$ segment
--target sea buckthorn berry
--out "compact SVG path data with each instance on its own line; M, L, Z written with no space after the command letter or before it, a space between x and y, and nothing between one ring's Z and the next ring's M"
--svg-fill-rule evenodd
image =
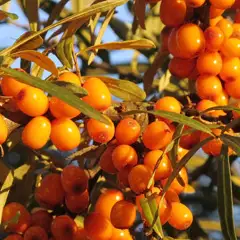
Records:
M118 123L117 128L116 126L115 136L119 144L126 144L130 145L137 141L138 137L139 138L141 130L141 128L138 122L132 118L125 118Z
M80 132L78 128L74 122L69 119L65 118L60 118L52 121L51 126L52 127L51 134L50 136L51 140L56 147L58 149L62 151L68 151L72 150L77 147L80 143L81 137Z
M185 59L174 57L174 58L170 60L168 67L171 74L179 78L185 78L189 76L193 71L196 65L196 60L194 59Z
M234 4L235 0L210 0L210 2L214 7L222 9L226 9L229 8Z
M178 162L187 154L189 150L185 149L181 147L178 147L177 156L177 162Z
M53 221L51 227L51 232L54 238L54 239L59 240L73 239L77 231L77 226L73 219L70 217L66 215L60 215L62 216L57 216Z
M111 106L111 102L112 102L111 98L111 94L104 82L97 78L92 78L94 77L87 79L83 85L83 87L87 90L88 94L87 96L83 97L83 101L84 101L96 109L100 111L104 111L105 110L109 107Z
M21 235L15 234L11 234L9 235L5 238L3 239L6 240L23 240L23 237Z
M7 125L4 120L3 116L0 114L0 144L2 144L6 141L8 134L8 130Z
M168 221L170 225L176 229L181 230L185 230L190 227L193 221L193 217L192 213L189 208L184 205L181 203L177 202L173 202L172 205L172 209L170 217Z
M222 106L228 105L229 97L227 93L225 93L227 92L223 90L221 94L213 99L213 100L217 105Z
M220 73L220 76L223 81L227 82L232 81L239 77L240 73L240 61L238 57L225 57L224 59L223 57L223 62L222 69Z
M208 27L204 32L204 34L206 42L206 49L209 51L218 51L222 45L224 41L224 36L222 31L217 27L213 26L214 27Z
M234 23L233 26L233 32L231 36L232 38L236 38L240 39L240 23Z
M234 20L235 23L240 23L240 11L236 12L236 14Z
M179 144L182 148L190 150L188 149L191 149L193 147L197 144L198 144L200 140L200 136L201 132L199 131L195 131L186 135L181 136ZM184 131L190 130L190 127L186 126L184 127Z
M81 83L79 77L75 74L71 72L65 72L61 74L60 74L58 78L58 81L63 81L75 84L76 85L81 85Z
M224 88L225 86L225 89L228 95L234 98L235 98L239 99L240 97L240 78L238 78L235 80L230 82L226 82Z
M34 118L30 121L28 123L24 128L23 132L22 133L22 140L25 145L33 149L39 149L45 146L45 145L48 141L50 137L51 131L51 124L49 120L45 117L43 116L39 116Z
M24 240L48 240L48 236L45 230L42 228L38 226L33 226L29 228L28 228L24 234Z
M226 57L240 57L240 39L236 38L230 38L226 40L225 41L221 47L221 49L220 49L222 54Z
M139 164L132 168L128 176L128 180L131 190L137 194L140 194L144 192L147 188L152 175L152 171L146 166L142 164Z
M34 226L38 226L43 228L47 233L50 232L51 228L51 224L53 219L51 214L48 211L44 210L39 210L31 214L31 225Z
M213 27L217 25L217 23L223 19L223 16L217 16L219 17L211 18L210 17L209 24L212 28Z
M178 194L182 193L184 190L185 186L187 186L188 182L188 176L186 168L185 167L180 170L179 174L181 177L184 183L184 186L181 185L177 179L176 177L171 184L169 189L173 190ZM161 182L164 187L167 182L167 179L165 179L161 181Z
M205 75L201 75L197 78L196 83L196 90L199 97L203 99L210 99L210 100L218 96L222 91L223 90L221 82L219 78L215 76Z
M118 171L119 171L126 167L127 166L134 166L136 165L138 161L138 157L136 152L134 148L128 145L119 145L113 150L112 155L112 160L115 167Z
M181 49L178 47L177 42L177 33L179 28L173 28L171 31L170 36L169 34L168 45L168 49L171 54L175 57L181 57L182 53Z
M166 193L165 195L165 199L170 203L175 202L180 202L180 199L178 195L173 189L169 189Z
M232 24L229 20L224 18L224 19L221 20L215 25L220 28L223 33L223 34L225 38L229 38L232 34L233 32L233 28Z
M117 170L114 165L112 159L112 153L116 147L118 145L108 145L107 149L104 152L101 156L100 159L99 164L102 170L110 174L116 174L117 172Z
M133 240L133 239L128 229L118 229L113 227L112 238L111 236L110 240Z
M186 16L187 8L186 4L184 0L162 0L160 7L160 18L163 23L167 26L174 27L181 25L184 21Z
M88 207L89 203L89 195L88 190L85 190L85 192L76 194L67 194L65 198L65 202L67 209L73 213L78 213L78 214L82 212Z
M154 179L157 181L158 180L160 180L169 177L172 171L172 168L171 163L166 154L162 159L155 173ZM162 155L163 153L163 151L159 150L154 150L147 153L144 158L144 165L148 167L149 169L153 171L155 167L156 164Z
M162 30L160 34L160 41L161 45L160 48L162 52L168 52L168 43L169 37L171 33L172 28L165 26Z
M106 143L108 142L114 137L115 129L113 122L109 118L105 117L108 119L109 123L110 124L106 124L94 119L89 119L87 122L87 128L89 136L96 142L101 143Z
M2 224L7 223L7 228L5 229L9 232L19 233L24 233L31 223L31 218L30 214L26 208L22 205L18 203L14 202L11 202L4 206L2 216ZM12 222L8 223L12 218L14 218L18 212L19 214L19 218L17 222L18 223Z
M165 122L161 121L156 121L148 125L143 134L143 142L145 146L146 147L151 150L156 150L161 149L165 147L171 142L172 138L173 132L171 129Z
M111 210L115 203L124 199L123 193L121 191L114 189L108 189L100 195L95 205L95 211L103 216L108 219L110 219Z
M84 229L86 230L87 234L88 237L92 240L102 240L111 239L113 228L111 222L105 217L98 213L94 212L84 218Z
M3 95L8 96L16 97L20 91L24 88L28 86L28 85L25 84L18 81L14 78L10 76L3 76L1 82L1 88ZM21 72L26 72L22 69L14 69Z
M197 69L200 75L209 74L209 75L213 75L215 76L219 74L222 68L222 59L221 55L217 52L205 52L201 54L200 54L197 61Z
M61 176L58 174L53 174L55 173L45 176L41 182L41 185L36 189L35 194L35 198L37 202L38 202L40 206L48 208L48 209L52 209L58 205L61 205L64 201L64 191L61 182Z
M206 0L186 0L186 3L188 7L196 8L200 7L204 4Z
M117 176L118 182L121 188L122 187L129 187L128 176L132 168L130 165L128 168L128 166L124 168L117 173Z
M73 240L89 240L89 237L88 239L87 234L84 228L78 228L76 234L74 236Z
M46 113L48 109L49 104L47 96L45 95L43 91L37 88L31 87L30 86L22 89L18 94L16 98L17 105L20 110L27 115L34 117L36 116L40 116Z
M222 9L216 8L212 5L211 4L210 9L209 15L210 19L213 18L215 18L221 16L224 12L226 10Z
M115 227L119 229L129 229L134 223L136 219L136 206L132 203L128 201L122 200L114 204L114 205L112 208L110 216L111 222L113 225Z
M179 29L178 28L176 39L177 37L177 44L179 48L180 50L181 48L181 57L184 58L192 58L197 57L200 53L204 51L205 47L205 40L204 35L202 29L198 26L194 24L190 23L182 25Z

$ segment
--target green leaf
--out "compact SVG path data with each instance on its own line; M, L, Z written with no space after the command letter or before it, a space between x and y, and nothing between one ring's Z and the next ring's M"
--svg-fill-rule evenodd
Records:
M0 11L0 21L5 20L7 18L9 18L13 20L17 20L18 19L18 15L14 14L15 13L11 13L1 10Z
M83 76L85 77L81 77L86 80L89 78L95 77L101 79L107 86L112 94L117 97L124 100L125 101L143 101L146 97L146 96L145 92L134 83L131 82L126 80L116 79L108 77L102 76Z
M74 219L75 222L79 228L84 228L84 217L79 215L77 215Z
M223 142L226 145L232 148L233 150L233 152L234 150L239 157L240 155L240 138L238 137L231 136L226 134L222 134L220 137L220 138Z
M200 115L202 115L210 111L216 110L231 111L235 111L239 113L240 113L240 108L235 107L231 106L217 106L215 107L209 108L201 112L200 111Z
M19 81L37 88L39 88L58 98L72 106L78 109L83 113L91 118L93 118L97 120L105 123L108 124L109 122L102 114L89 105L84 102L70 91L64 88L58 86L50 82L44 81L43 81L39 78L30 76L26 73L20 72L12 69L1 67L0 70L12 76L18 80Z
M221 226L224 239L234 240L238 240L237 239L234 226L233 213L233 208L232 187L231 178L230 165L228 155L228 146L224 144L222 147L221 154L219 157L218 162L218 208L220 219Z

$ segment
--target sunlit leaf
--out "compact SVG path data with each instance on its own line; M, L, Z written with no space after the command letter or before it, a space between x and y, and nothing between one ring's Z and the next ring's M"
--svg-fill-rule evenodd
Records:
M2 10L0 10L0 21L5 20L7 18L9 18L13 20L17 20L18 18L18 16L16 14L7 12Z
M77 215L74 219L75 222L79 228L83 228L84 226L84 217L79 215Z
M167 87L170 82L171 76L172 76L169 70L167 70L165 74L160 78L159 83L159 87L158 85L159 92L160 92L164 91L166 87Z
M239 113L240 113L240 108L235 107L231 106L217 106L215 107L209 108L205 110L200 113L201 115L206 113L210 111L216 110L231 111L235 111Z

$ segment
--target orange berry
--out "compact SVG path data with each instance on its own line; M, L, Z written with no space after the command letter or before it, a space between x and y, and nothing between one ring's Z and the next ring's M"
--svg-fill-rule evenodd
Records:
M112 208L110 216L111 222L113 225L115 227L119 229L127 229L131 227L134 223L136 219L136 206L130 202L129 201L121 200L114 204L114 205Z
M95 205L95 212L100 214L104 217L110 220L110 216L112 208L113 207L115 203L124 199L123 193L121 191L114 189L108 189L100 195Z
M236 12L236 14L234 20L235 23L240 23L240 11Z
M84 170L77 166L71 165L67 165L63 170L61 174L61 181L64 191L69 194L80 194L84 192L87 189L88 185L88 178Z
M225 89L228 95L234 98L238 98L236 99L240 98L240 78L235 79L234 81L228 82L225 83Z
M205 52L199 55L197 62L197 69L200 75L209 74L209 75L213 75L215 76L219 74L222 68L222 59L221 55L217 52Z
M31 220L32 226L38 226L44 229L47 233L50 232L52 220L53 220L52 215L45 210L39 210L31 214Z
M160 47L162 52L166 52L164 51L168 52L168 43L169 37L171 33L172 29L166 26L162 29L162 30L160 34L160 41L161 45Z
M137 141L138 137L139 139L141 129L139 123L135 120L132 118L125 118L119 122L116 128L115 136L119 144L126 144L130 145Z
M119 171L126 167L127 166L134 166L136 165L138 161L138 157L136 152L134 148L128 145L119 145L113 150L112 155L112 160L115 167L118 171Z
M70 217L66 215L60 215L62 216L57 216L53 221L51 227L51 231L54 238L54 239L59 240L73 239L75 235L77 232L77 226L73 219Z
M170 203L175 202L180 202L180 199L178 195L173 189L169 189L166 193L165 196L166 200Z
M186 16L187 8L186 4L184 0L162 0L160 7L160 18L163 23L167 26L169 26L173 27L181 25L184 21Z
M223 90L221 82L219 78L215 76L203 75L201 75L197 78L196 83L196 90L199 97L203 99L212 99L218 96L222 91Z
M82 212L88 207L89 203L89 195L88 190L85 190L85 192L76 194L67 194L65 198L65 202L67 209L73 213L78 213L78 214Z
M34 118L30 121L28 123L24 128L23 132L22 133L22 140L25 145L33 149L39 149L45 146L49 139L51 132L51 124L49 120L45 117L43 116L39 116Z
M222 45L224 41L224 36L222 31L217 27L213 27L208 27L204 32L205 39L206 41L206 49L209 51L218 51Z
M179 162L188 152L188 150L181 147L178 147L177 156L177 162Z
M210 2L214 7L222 9L226 9L229 8L234 4L235 0L210 0Z
M139 164L132 168L128 176L128 180L131 190L137 194L140 194L144 192L147 188L147 187L152 175L152 171L149 168L142 164Z
M227 57L240 57L240 39L236 38L229 38L228 40L227 38L221 47L221 49L220 49L222 54Z
M193 217L192 213L189 208L184 205L181 203L177 202L173 202L172 205L172 209L170 217L168 221L170 225L176 229L181 230L185 230L190 227L193 221Z
M200 27L194 24L190 23L182 25L179 29L178 28L176 39L177 37L177 44L178 46L180 50L181 48L181 57L184 58L193 58L199 55L200 53L204 51L205 47L205 40L203 32Z
M11 234L9 235L5 238L3 239L6 240L23 240L23 237L21 235L15 234Z
M14 202L11 202L4 206L2 214L2 222L3 224L8 222L6 230L8 232L20 233L24 233L31 223L31 217L28 211L22 204ZM8 223L12 218L14 218L18 212L20 213L19 216L17 223L13 222Z
M106 143L108 142L114 137L115 129L113 122L107 117L106 118L108 119L109 123L110 124L106 124L101 122L94 119L89 119L87 122L87 128L89 136L96 142L101 143Z
M28 86L28 85L25 84L18 81L14 78L9 76L3 76L1 80L1 88L3 95L8 96L16 97L20 91L24 88ZM25 72L24 70L20 69L14 69L21 72Z
M169 177L172 171L172 168L171 163L166 154L162 159L155 173L154 179L157 180L155 181L160 180ZM149 169L153 171L157 162L162 155L163 153L163 151L159 150L154 150L147 153L144 158L144 165L148 167Z
M233 34L231 36L232 38L236 38L240 39L240 23L235 23L231 26L233 26Z
M128 229L121 229L113 228L112 237L111 236L110 240L133 240L133 239Z
M223 33L223 34L225 38L229 38L232 34L233 32L233 28L232 24L229 20L224 18L224 19L221 20L215 25L220 28Z
M74 122L69 119L65 118L60 118L52 121L51 126L52 127L51 134L50 136L51 140L56 147L58 149L62 151L68 151L72 150L77 147L80 143L81 137L80 132L78 128Z
M42 181L41 180L41 184L35 191L35 198L37 202L38 202L40 206L45 207L49 209L52 209L58 205L61 205L64 201L64 191L61 182L61 175L52 173L44 177Z
M119 171L117 175L118 182L121 187L129 187L128 176L132 168L131 165L130 167L126 167Z
M168 49L171 54L175 57L181 57L182 54L180 48L178 47L177 40L177 33L179 28L173 28L171 31L171 32L168 39Z
M216 8L212 5L210 7L210 13L209 11L210 19L215 18L221 16L224 12L226 10L222 9Z
M87 236L87 234L84 228L78 228L76 233L73 239L74 240L89 240Z
M165 97L163 97L158 100L155 104L154 108L156 109L154 110L162 110L170 112L180 113L181 111L181 105L180 103L176 98L167 96Z
M171 129L165 122L161 121L156 121L151 123L150 123L145 130L143 134L143 142L145 146L146 147L151 150L156 150L161 149L165 147L171 142L172 138L173 132Z
M198 131L195 131L191 133L186 135L183 135L180 139L179 145L183 148L186 149L190 149L195 146L195 145L199 143L200 139L200 133L202 132ZM186 127L185 125L184 130L188 130L191 128L187 126Z
M223 92L212 100L217 104L217 105L222 106L228 105L228 102L229 98L227 93L225 92L227 91L221 91Z
M45 95L43 91L37 88L31 87L25 87L19 92L16 98L17 105L20 110L27 115L34 117L36 116L40 116L46 113L48 109L49 104L47 96Z
M81 83L79 77L75 74L71 72L65 72L61 74L60 74L58 78L58 81L63 81L75 84L76 85L81 85Z
M220 76L223 81L227 82L235 80L240 74L240 61L238 57L228 57L230 58L225 57L224 59L223 57L223 64L222 69L220 73Z
M0 113L0 144L3 144L6 140L8 136L8 128L6 122L5 122L3 117Z
M107 218L98 213L94 212L87 216L84 220L84 229L86 230L87 234L88 237L92 240L102 240L111 239L112 234L113 230L112 224L110 222Z
M206 0L186 0L186 3L188 7L196 8L200 7L204 4Z
M211 18L209 21L210 28L211 27L213 27L217 25L217 23L223 19L223 16L217 16L219 17Z
M28 228L24 234L24 240L48 240L48 236L45 230L42 228L38 226L33 226L29 228Z
M100 111L104 111L105 110L109 107L111 106L111 102L112 102L111 98L111 94L107 86L106 86L104 82L97 78L92 77L92 78L87 79L83 85L83 87L87 90L88 94L87 96L83 97L83 101L84 101L96 109Z

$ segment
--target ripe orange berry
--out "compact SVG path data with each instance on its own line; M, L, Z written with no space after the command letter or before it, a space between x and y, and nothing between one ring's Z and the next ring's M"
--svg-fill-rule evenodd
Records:
M198 131L195 131L191 133L186 135L183 135L180 139L179 145L183 148L186 149L190 149L195 146L195 145L199 143L200 139L200 133L202 132ZM185 125L184 130L190 130L190 127L186 126Z
M3 239L6 240L23 240L23 237L21 235L15 234L11 234L9 235L5 238Z
M211 4L210 9L209 15L210 19L215 18L221 16L224 12L226 10L222 9L216 8L212 5Z
M60 215L62 216L58 216L53 220L51 228L51 232L54 238L54 239L59 240L73 239L75 235L77 232L77 226L73 219L70 217L66 215Z
M77 85L81 85L81 83L79 77L75 74L71 72L65 72L61 74L60 74L58 78L58 81L63 81L75 84Z
M213 27L208 27L204 32L204 34L206 42L206 49L209 51L218 51L222 45L224 41L224 37L223 33L218 27L212 26Z
M51 126L52 127L51 134L50 136L51 140L56 147L58 149L62 151L67 151L72 150L77 147L80 143L81 137L80 132L78 128L74 122L69 119L65 118L60 118L52 121Z
M187 186L188 182L188 176L186 168L185 167L180 170L179 174L181 177L184 183L185 183L183 187L178 181L176 177L171 184L169 189L173 190L178 194L182 193L184 190L185 186ZM161 182L164 187L167 182L167 179L165 179L161 181Z
M111 106L111 102L112 102L111 98L111 94L104 82L97 78L92 77L92 78L87 79L83 85L83 87L87 90L88 94L87 96L83 97L83 101L84 101L96 109L100 111L104 111L105 110L109 107Z
M227 57L240 57L240 39L236 38L228 38L230 39L226 39L221 47L221 49L220 49L222 54Z
M229 96L228 95L226 92L227 91L222 91L222 93L218 96L213 99L213 100L217 105L222 106L228 105Z
M3 224L8 222L6 230L8 232L20 233L24 233L31 223L31 217L28 211L24 206L20 204L15 202L11 202L4 206L2 216L2 222ZM18 212L20 213L19 216L17 223L13 222L8 223L12 218L14 218Z
M170 203L175 202L180 202L180 199L178 195L173 189L169 189L166 193L165 196L166 200Z
M193 217L192 213L189 208L184 205L181 203L177 202L173 202L172 205L172 209L170 217L168 221L170 225L176 229L181 230L185 230L190 227L193 221Z
M210 0L210 2L214 7L222 9L226 9L229 8L234 4L235 0Z
M113 229L112 225L109 220L105 217L98 213L94 212L87 216L84 220L84 229L86 230L87 234L88 237L92 240L103 240L110 239L112 235Z
M209 21L210 28L211 27L213 27L217 25L217 23L223 19L223 16L217 16L219 17L211 18Z
M177 162L179 162L188 152L188 150L181 147L178 147L177 156Z
M87 128L89 136L96 142L101 143L106 143L108 142L114 137L115 129L113 122L109 118L105 117L108 119L109 123L110 124L106 124L101 122L94 119L89 119L87 122Z
M100 214L106 218L110 220L110 216L112 208L113 207L115 203L124 199L123 193L121 191L114 189L108 189L100 195L95 205L95 212Z
M160 41L161 45L160 47L162 52L168 52L168 43L169 37L171 33L171 31L172 29L166 26L162 29L162 30L160 34Z
M30 86L22 89L18 94L16 98L17 105L20 110L27 115L34 117L36 116L40 116L46 113L48 109L49 104L47 96L45 95L43 91L37 88L31 87Z
M119 145L113 150L112 155L112 160L115 167L118 171L119 171L126 167L127 166L134 166L136 165L138 161L138 157L136 152L134 148L128 145Z
M131 165L130 167L126 167L119 171L117 174L118 184L119 182L120 187L129 187L128 176L132 168Z
M112 238L111 236L110 240L133 240L133 239L128 229L118 229L113 227Z
M240 78L238 78L235 80L230 82L226 82L225 85L225 89L228 95L234 98L238 98L236 99L240 98Z
M219 74L222 68L222 59L221 55L217 52L205 52L201 54L200 55L197 60L197 69L200 75L209 74L209 75L213 75L215 76Z
M84 228L78 228L76 233L73 239L74 240L89 240L87 236L87 234Z
M8 136L8 130L7 125L4 120L3 116L0 114L0 144L3 144L6 140Z
M65 202L67 209L73 213L78 213L78 214L82 212L88 207L89 203L89 195L88 190L85 190L85 192L76 194L67 194L65 198Z
M222 91L223 90L221 82L219 78L215 76L205 75L201 75L197 78L196 83L196 90L199 97L203 99L210 99L210 100L218 96Z
M181 48L181 57L184 58L192 58L197 57L200 53L204 51L205 47L205 40L203 32L200 27L194 24L190 23L182 25L179 29L178 28L176 39L177 37L177 44L179 48L180 50Z
M53 209L55 206L60 205L64 202L64 191L61 182L61 175L52 173L44 177L42 181L41 180L41 184L35 191L35 198L37 202L38 202L40 206L45 207L49 209Z
M119 122L116 128L115 136L119 144L126 144L130 145L137 141L138 137L139 138L141 130L140 126L138 122L132 118L125 118Z
M231 26L233 26L233 34L231 36L232 38L236 38L240 39L240 23L235 23Z
M227 82L235 80L240 74L240 61L238 57L225 57L224 59L223 57L223 62L222 69L220 73L220 76L223 81Z
M162 159L155 173L154 179L157 180L155 181L160 180L169 177L172 171L172 168L171 163L166 154ZM144 158L144 165L148 167L149 169L153 171L157 162L162 155L163 153L163 151L159 150L154 150L147 153Z
M48 240L48 236L45 230L42 228L38 226L33 226L29 228L28 228L24 234L24 240Z
M162 0L160 7L160 18L163 23L167 26L173 27L181 25L184 21L186 16L187 8L186 4L184 0Z
M145 146L146 147L151 150L156 150L161 149L165 147L171 142L173 133L172 129L164 122L162 121L155 121L148 125L143 134L143 142Z
M140 194L144 192L147 188L149 182L151 178L152 174L151 170L149 168L142 164L139 164L132 168L128 176L128 180L131 190L137 194Z
M31 220L32 226L38 226L44 229L47 233L50 232L52 220L53 220L52 215L45 210L39 210L31 214Z
M174 58L170 60L168 67L172 75L173 75L179 78L185 78L189 76L193 71L196 65L196 63L195 59L185 59L174 57Z
M233 32L233 28L232 24L229 20L224 18L224 19L221 20L215 25L220 28L223 33L223 34L225 38L229 38L232 34Z
M114 205L112 208L110 216L111 222L113 225L115 227L119 229L129 229L134 223L136 219L136 206L130 202L129 201L121 200L114 204Z
M175 57L179 57L180 58L182 54L182 52L177 43L177 33L179 28L173 28L171 31L170 36L169 34L168 45L168 49L171 54Z
M25 145L33 149L39 149L45 146L49 139L51 132L51 124L49 120L45 117L43 116L39 116L34 118L30 121L28 123L24 128L23 132L22 133L22 140Z
M84 192L87 189L88 185L88 178L84 170L77 166L71 165L67 165L63 170L61 174L61 181L64 191L69 194L80 194Z
M196 8L200 7L204 4L206 0L186 0L186 3L188 7Z
M3 95L8 96L16 97L20 91L24 88L28 86L28 85L25 84L18 81L14 78L9 76L3 76L1 80L1 88ZM21 72L25 72L24 70L20 69L14 69Z

